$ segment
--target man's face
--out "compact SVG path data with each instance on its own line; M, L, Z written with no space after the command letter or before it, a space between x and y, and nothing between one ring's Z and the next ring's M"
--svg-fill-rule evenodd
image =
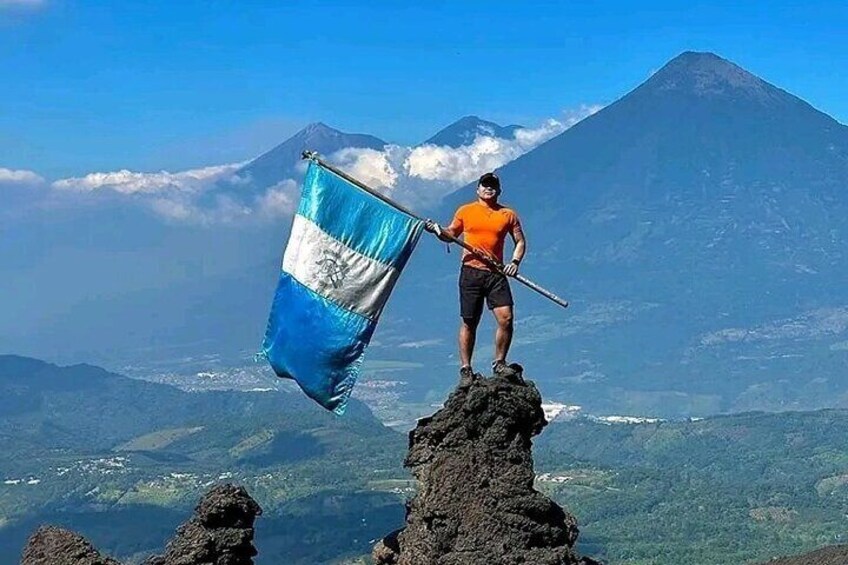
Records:
M485 201L489 201L496 202L501 190L491 187L485 186L478 183L477 192L478 197Z

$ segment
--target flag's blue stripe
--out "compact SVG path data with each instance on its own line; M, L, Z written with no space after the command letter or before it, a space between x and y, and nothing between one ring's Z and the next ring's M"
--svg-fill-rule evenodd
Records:
M304 182L299 207L297 213L313 222L329 235L359 253L400 270L407 261L421 232L422 222L388 205L314 163L310 163Z
M365 350L374 330L376 322L342 308L310 290L283 271L279 280L263 345L263 352L278 376L295 379L305 393L326 408L339 414L343 413L350 394L358 376Z

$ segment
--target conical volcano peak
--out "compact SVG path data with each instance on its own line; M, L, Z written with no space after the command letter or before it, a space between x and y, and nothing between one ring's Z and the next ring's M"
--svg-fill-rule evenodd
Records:
M301 161L302 152L306 150L315 151L322 155L328 156L340 150L348 148L368 148L380 151L387 143L370 135L345 133L331 127L322 122L312 122L291 137L269 151L261 155L237 171L234 176L244 179L250 179L250 185L256 190L267 189L287 179L300 178L303 170L298 168ZM237 190L244 192L246 186L242 183Z
M338 130L334 129L319 121L320 122L314 122L309 124L300 131L297 135L305 137L320 135L333 135L342 134Z
M475 115L470 115L461 118L455 122L441 130L421 145L429 144L443 146L458 147L473 143L478 136L482 136L509 139L513 138L516 130L523 126L515 125L502 126L494 122L485 120Z
M700 96L736 95L743 94L753 97L769 98L784 93L746 70L710 52L690 52L681 54L670 61L645 83L646 88L655 91L679 91Z

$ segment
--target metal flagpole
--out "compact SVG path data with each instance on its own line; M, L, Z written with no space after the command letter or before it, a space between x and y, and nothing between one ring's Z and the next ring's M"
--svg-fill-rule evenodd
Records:
M427 220L400 204L362 183L334 166L327 163L318 156L317 152L311 151L305 151L301 154L303 159L310 160L393 207L418 220L426 223ZM473 254L490 267L503 274L504 265L484 252L475 248L463 241L448 234L442 233L443 236ZM568 301L547 290L517 272L512 278L564 308L568 307Z

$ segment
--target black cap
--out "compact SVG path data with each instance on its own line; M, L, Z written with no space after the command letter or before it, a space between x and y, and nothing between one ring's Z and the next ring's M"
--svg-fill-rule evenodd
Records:
M482 186L487 187L493 188L497 190L501 189L499 177L493 172L489 172L482 175L477 183Z

